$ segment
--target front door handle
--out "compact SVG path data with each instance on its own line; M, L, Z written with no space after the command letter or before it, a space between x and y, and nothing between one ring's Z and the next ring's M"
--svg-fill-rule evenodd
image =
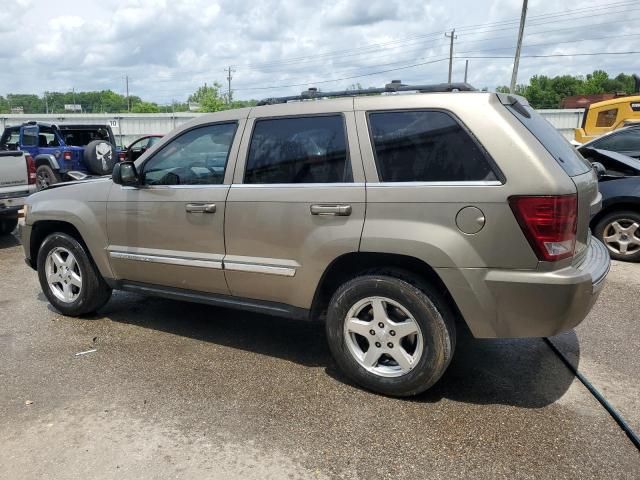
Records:
M315 204L310 206L310 211L312 215L322 215L343 216L347 216L351 215L352 209L351 205L345 204Z
M187 213L216 213L216 204L192 203L186 205L185 209Z

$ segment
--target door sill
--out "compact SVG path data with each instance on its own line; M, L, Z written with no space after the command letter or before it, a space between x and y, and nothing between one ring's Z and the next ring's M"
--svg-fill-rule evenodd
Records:
M150 296L155 296L204 304L221 307L237 309L275 316L307 321L311 320L310 311L306 309L276 302L246 298L181 289L137 282L121 281L115 283L112 288Z

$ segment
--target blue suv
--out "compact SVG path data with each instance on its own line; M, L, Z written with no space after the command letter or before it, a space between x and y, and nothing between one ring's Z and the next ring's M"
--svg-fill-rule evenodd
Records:
M0 150L20 150L28 152L35 161L37 185L38 189L43 189L54 183L75 178L73 172L92 175L110 175L115 163L123 159L125 153L117 148L111 126L100 125L62 124L58 125L40 122L28 122L18 126L7 127L0 139Z

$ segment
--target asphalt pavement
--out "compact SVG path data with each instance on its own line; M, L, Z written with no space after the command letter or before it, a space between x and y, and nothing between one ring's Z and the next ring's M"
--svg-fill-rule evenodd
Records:
M41 293L36 274L24 264L20 245L15 237L0 237L0 479L235 479L528 478L637 479L640 471L640 453L609 415L542 339L480 340L462 334L450 369L434 388L417 398L400 400L372 394L350 384L336 370L326 346L322 327L261 315L116 292L110 302L94 317L83 319L65 318L52 309ZM592 314L576 330L551 339L640 432L640 362L638 358L640 309L640 265L615 263L604 291Z

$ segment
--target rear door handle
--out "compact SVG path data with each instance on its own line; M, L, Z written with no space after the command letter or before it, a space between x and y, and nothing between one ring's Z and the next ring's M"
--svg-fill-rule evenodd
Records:
M216 213L216 204L190 203L186 205L185 209L187 213Z
M351 215L352 209L351 205L345 204L315 204L310 206L310 211L312 215L322 215L343 216L347 216Z

